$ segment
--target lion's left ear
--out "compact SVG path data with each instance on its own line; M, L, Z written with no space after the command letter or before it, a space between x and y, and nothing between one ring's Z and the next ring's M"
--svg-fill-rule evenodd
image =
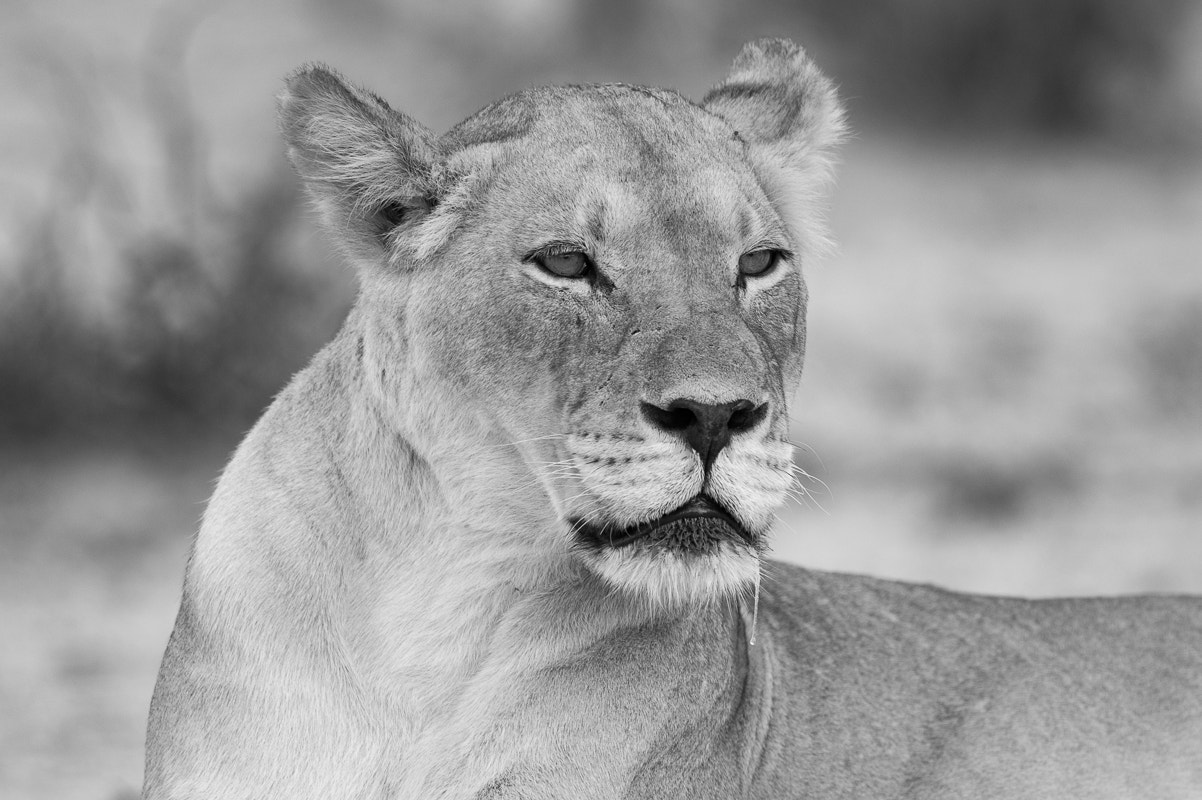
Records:
M729 76L704 96L702 107L726 120L747 144L749 156L766 192L801 246L813 249L822 245L826 237L819 212L821 198L833 175L835 147L843 140L846 131L844 112L832 84L818 69L801 48L786 39L763 39L746 44L735 60Z

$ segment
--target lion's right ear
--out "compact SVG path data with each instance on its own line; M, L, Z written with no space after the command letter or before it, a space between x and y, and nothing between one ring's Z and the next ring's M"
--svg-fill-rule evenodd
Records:
M345 83L336 73L321 65L306 66L289 77L279 100L279 121L290 159L320 210L323 221L349 256L356 262L379 263L386 251L389 233L427 213L438 198L433 175L438 153L435 135L413 119L393 109L378 96Z
M833 173L834 151L845 135L844 113L833 86L798 45L783 39L763 39L746 44L736 58L729 75L703 98L702 107L727 121L746 144L748 155L766 192L802 246L821 246L826 236L819 213L821 197Z

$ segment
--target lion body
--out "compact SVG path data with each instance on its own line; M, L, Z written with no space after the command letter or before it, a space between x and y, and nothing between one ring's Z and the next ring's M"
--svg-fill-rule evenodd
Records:
M697 106L670 92L619 86L533 90L493 105L441 138L319 68L294 76L280 110L291 155L332 232L362 276L362 292L341 333L284 391L237 450L205 514L150 711L146 800L202 798L941 798L1202 797L1202 602L1182 597L1032 602L978 597L858 577L820 574L761 560L764 538L792 480L785 400L804 360L806 289L798 263L822 245L816 202L842 122L831 87L792 44L764 41L745 49L730 77Z

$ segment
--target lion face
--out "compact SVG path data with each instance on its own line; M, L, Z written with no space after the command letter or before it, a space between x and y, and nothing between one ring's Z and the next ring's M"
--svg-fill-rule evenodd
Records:
M804 72L803 98L750 88L738 70L699 107L672 93L621 86L531 90L486 108L440 139L408 133L415 146L385 154L415 175L407 192L379 188L376 215L358 223L377 243L377 251L357 240L346 248L367 265L377 360L394 364L394 380L380 382L380 392L405 396L403 427L438 450L440 438L462 459L480 455L462 427L477 429L480 448L509 443L519 463L485 459L502 471L525 471L521 502L547 507L546 549L570 554L614 586L659 601L688 603L720 596L754 583L772 517L792 482L785 392L800 374L804 354L806 289L800 266L818 238L812 207L796 212L822 170L816 120L837 134L839 113L829 89L797 49L777 52L762 50L756 58ZM291 136L294 160L304 173L338 148ZM384 115L382 100L343 87L358 114ZM304 106L329 108L334 88L310 81ZM336 203L343 193L316 192L328 215L352 213ZM415 124L387 108L392 134ZM357 174L362 176L364 134L356 143ZM297 126L310 132L322 128L310 119ZM458 432L442 436L452 419ZM826 101L825 118L813 107Z

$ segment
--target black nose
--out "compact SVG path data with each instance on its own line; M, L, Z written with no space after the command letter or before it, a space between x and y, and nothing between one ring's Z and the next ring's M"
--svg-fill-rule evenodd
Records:
M665 407L643 402L642 411L646 419L657 428L682 435L687 442L701 457L707 472L719 453L729 442L732 435L753 428L767 415L768 403L757 406L748 399L719 404L706 404L682 397L672 401Z

